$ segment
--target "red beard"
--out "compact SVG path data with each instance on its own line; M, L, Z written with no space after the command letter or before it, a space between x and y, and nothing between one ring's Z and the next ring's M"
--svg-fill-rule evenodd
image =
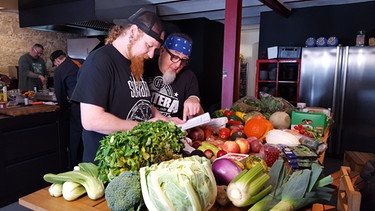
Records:
M133 75L136 81L140 81L141 76L142 77L144 70L144 62L145 58L143 56L139 56L137 57L133 57L130 59L131 63L131 64L130 68Z
M130 43L128 47L130 60L131 62L130 68L134 78L135 78L136 81L140 81L144 71L144 60L149 58L147 54L140 56L134 56L132 55L132 51L133 43Z

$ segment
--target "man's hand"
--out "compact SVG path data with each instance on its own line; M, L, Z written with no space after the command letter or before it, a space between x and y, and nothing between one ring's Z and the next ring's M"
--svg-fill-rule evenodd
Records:
M38 76L38 77L41 81L43 85L47 85L47 78L41 75Z
M183 121L187 121L187 119L197 115L202 114L204 113L200 103L199 98L195 96L192 96L185 100L183 108Z

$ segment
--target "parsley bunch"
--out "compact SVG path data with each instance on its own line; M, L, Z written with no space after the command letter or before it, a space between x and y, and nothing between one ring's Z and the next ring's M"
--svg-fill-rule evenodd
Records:
M172 159L176 157L180 157L184 145L181 141L185 136L185 134L181 129L172 122L165 122L160 120L153 122L141 122L131 130L127 131L120 131L116 133L108 135L101 140L99 148L95 158L96 161L99 161L98 165L99 171L99 178L105 183L110 181L124 171L133 171L138 170L142 167Z

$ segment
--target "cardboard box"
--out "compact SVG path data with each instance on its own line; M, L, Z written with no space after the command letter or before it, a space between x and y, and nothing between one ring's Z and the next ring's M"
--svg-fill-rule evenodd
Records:
M309 127L321 129L324 133L324 131L327 125L327 118L326 114L320 113L301 112L297 111L292 111L292 119L291 128L294 129L294 126L300 124L301 124L305 127L309 126Z
M267 50L268 59L271 59L278 58L278 46L273 46L275 47L269 47Z

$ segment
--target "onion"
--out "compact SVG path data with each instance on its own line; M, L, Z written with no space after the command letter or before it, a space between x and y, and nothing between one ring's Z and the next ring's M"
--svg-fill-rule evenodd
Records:
M216 180L218 186L219 185L228 185L242 170L235 162L227 158L221 158L216 160L215 160L212 165L212 170Z

